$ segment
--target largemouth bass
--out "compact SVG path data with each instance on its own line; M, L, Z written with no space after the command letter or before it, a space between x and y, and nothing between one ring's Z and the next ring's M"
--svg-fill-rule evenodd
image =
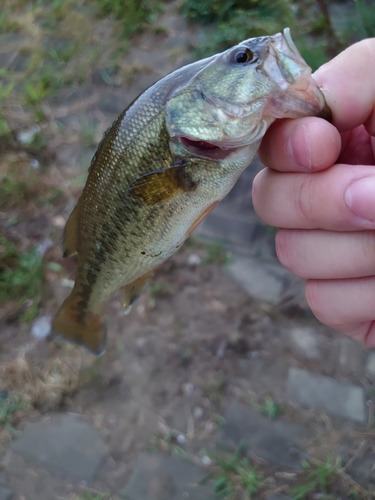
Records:
M74 289L60 309L52 325L53 332L85 346L98 355L105 349L106 330L102 320L104 306L115 291L122 287L124 294L124 307L127 311L141 293L157 267L173 255L196 227L231 189L242 172L251 162L268 127L276 118L293 118L313 115L329 118L329 111L323 95L311 79L311 70L300 55L291 38L289 28L275 35L248 39L224 52L186 66L164 77L139 96L117 119L104 135L92 160L86 185L80 198L65 227L63 240L64 256L78 255L78 265Z

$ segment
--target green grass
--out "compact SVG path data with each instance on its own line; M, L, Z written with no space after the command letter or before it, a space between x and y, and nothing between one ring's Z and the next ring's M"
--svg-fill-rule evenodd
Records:
M230 500L241 491L241 498L250 499L262 489L264 480L263 476L259 474L255 467L252 466L251 462L247 457L243 456L243 448L241 445L234 454L224 453L217 454L214 459L217 469L215 476L214 489L217 496L226 500Z
M334 458L330 456L326 463L316 465L312 465L305 461L301 464L307 473L306 482L291 489L290 494L292 500L304 500L310 496L307 496L313 493L325 496L331 493L331 488L336 478L341 465L341 459L338 457Z
M101 15L112 15L116 20L121 21L122 33L125 38L141 31L157 18L161 10L161 3L150 0L96 0Z
M14 205L20 200L24 200L27 195L27 184L24 182L10 176L6 176L1 179L0 186L0 208L10 208Z
M315 69L321 65L351 43L367 37L374 36L375 16L375 11L373 7L373 0L352 0L352 5L357 15L352 16L349 12L346 29L340 34L334 28L329 8L330 0L312 1L306 0L184 0L181 11L192 22L206 26L202 30L202 36L197 38L200 42L194 47L197 54L203 57L225 49L249 37L269 35L279 32L284 27L290 27L295 42L301 53L311 67ZM350 8L350 1L342 8Z
M31 250L26 252L19 252L14 244L10 242L7 238L0 236L0 305L8 301L12 301L20 304L24 310L21 319L27 322L31 321L36 315L41 297L41 293L43 273L41 256L35 250Z
M106 493L97 493L85 492L84 494L77 497L76 496L76 500L105 500L109 499L110 495Z
M154 309L156 305L157 298L159 295L159 297L163 295L168 294L171 292L171 288L169 284L164 282L160 282L156 283L152 283L150 286L150 293L148 301L148 306L150 309Z
M15 431L13 424L15 415L19 412L24 412L28 407L27 403L23 399L22 395L14 393L9 394L5 391L0 393L0 428L5 427L11 431L12 435Z
M274 420L283 413L283 408L279 405L269 396L264 399L264 400L263 404L254 403L253 405L256 410L267 416L270 420Z
M206 256L202 259L202 264L225 264L230 262L230 257L229 253L225 249L221 241L215 243L206 245Z

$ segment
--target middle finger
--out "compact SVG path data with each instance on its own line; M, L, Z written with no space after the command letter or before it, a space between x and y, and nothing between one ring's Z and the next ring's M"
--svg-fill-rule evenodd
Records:
M263 221L272 226L287 228L306 229L323 229L335 231L350 231L364 229L375 229L375 185L375 170L374 166L359 165L354 167L349 165L338 164L327 170L311 174L295 173L279 173L267 168L261 171L254 180L253 187L253 201L256 212Z

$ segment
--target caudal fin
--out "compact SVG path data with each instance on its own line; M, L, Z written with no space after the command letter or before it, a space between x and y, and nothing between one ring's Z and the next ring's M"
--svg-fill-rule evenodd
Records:
M81 319L78 309L78 299L72 293L65 301L58 312L52 324L52 332L60 336L69 341L85 346L88 350L97 355L101 354L105 351L106 343L106 329L104 324L102 323L100 315L87 312Z

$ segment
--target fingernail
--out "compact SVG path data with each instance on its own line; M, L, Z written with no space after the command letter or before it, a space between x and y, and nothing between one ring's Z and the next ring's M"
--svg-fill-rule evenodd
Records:
M310 133L307 127L303 125L299 125L292 131L289 142L289 150L296 163L301 167L311 169L312 165L311 153L310 142Z
M375 222L375 177L366 177L355 181L351 184L350 184L345 193L345 202L350 211L356 216L367 221Z

